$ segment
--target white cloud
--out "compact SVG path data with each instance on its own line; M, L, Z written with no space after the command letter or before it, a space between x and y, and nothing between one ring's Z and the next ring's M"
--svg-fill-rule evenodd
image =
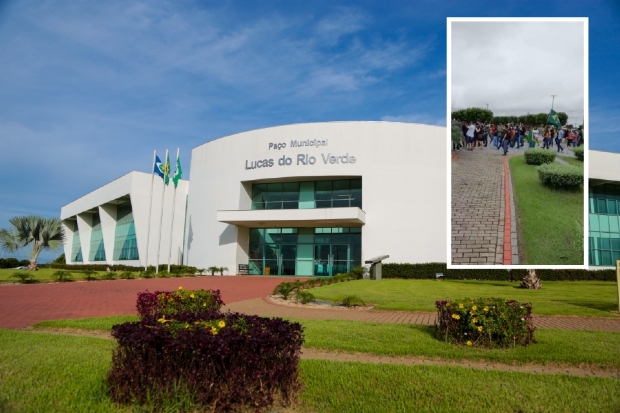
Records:
M489 107L496 115L516 115L545 112L550 109L552 101L551 95L556 94L554 109L576 117L582 117L584 102L584 47L583 24L578 22L452 22L452 50L451 54L452 84L451 106L454 110L470 107Z

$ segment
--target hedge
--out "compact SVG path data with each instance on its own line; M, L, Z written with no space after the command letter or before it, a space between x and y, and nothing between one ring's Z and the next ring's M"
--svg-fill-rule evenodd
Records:
M573 152L574 152L575 156L578 160L583 161L584 159L584 147L580 146L578 147L572 148Z
M553 151L535 148L527 149L524 153L525 160L527 164L534 165L540 165L554 162L556 155Z
M55 269L62 269L74 271L84 271L88 270L97 271L107 271L108 267L112 272L122 272L126 271L135 272L144 272L144 267L140 266L141 267L118 264L117 265L99 264L64 264L50 263L44 267ZM188 274L193 274L197 273L197 268L192 266L172 265L170 267L170 272L173 273L178 272ZM161 264L159 267L159 272L167 272L167 264ZM154 272L155 270L155 266L149 266L148 269Z
M110 397L117 403L136 405L149 405L156 411L167 411L170 401L182 399L194 406L189 411L229 412L234 411L263 411L277 400L286 406L294 399L301 387L298 368L303 340L301 324L285 321L279 318L262 318L257 316L228 313L211 312L209 316L193 317L179 314L174 320L142 321L113 325L112 335L119 342L112 356L112 367L107 376Z
M584 182L583 170L574 166L558 164L546 164L537 167L540 180L543 184L558 188L578 188Z
M444 279L461 280L482 280L505 281L521 281L523 277L527 274L527 269L515 269L511 270L499 269L447 269L446 263L423 263L419 264L399 263L384 263L382 266L382 278L389 278L412 279L435 279L437 273L443 273ZM600 270L572 269L561 269L557 270L547 269L538 269L536 271L539 278L545 281L616 281L616 277L615 270L610 269Z
M298 370L303 340L303 330L300 324L276 318L269 318L219 311L223 303L219 291L205 290L183 290L180 286L177 291L139 293L137 303L141 321L113 325L112 335L119 343L112 355L112 365L107 377L108 393L115 402L134 405L148 405L151 411L166 411L180 407L170 405L181 399L185 405L182 411L204 411L219 412L242 411L263 411L277 401L286 406L291 403L302 388Z
M0 258L0 269L14 269L19 266L27 266L31 263L30 262L29 260L17 260L16 258L10 257L8 258Z

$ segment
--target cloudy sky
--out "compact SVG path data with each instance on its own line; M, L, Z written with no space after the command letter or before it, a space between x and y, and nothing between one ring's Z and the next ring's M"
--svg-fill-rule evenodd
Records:
M590 141L593 148L620 151L620 85L619 81L620 8L614 0L551 0L543 8L539 0L512 2L482 1L473 2L421 0L413 2L392 1L290 1L286 0L172 1L0 0L0 152L2 159L0 186L0 228L7 227L9 217L28 214L59 216L60 207L132 170L149 171L154 148L160 153L180 147L184 171L189 172L190 149L211 139L247 130L290 123L343 120L382 120L446 124L446 18L464 16L514 16L559 15L590 18ZM563 92L554 90L563 106Z
M496 115L519 115L548 112L552 105L552 95L556 95L553 104L555 110L569 114L569 123L582 124L584 113L584 24L580 22L562 22L549 20L524 22L514 21L455 21L451 23L451 94L452 110L475 107L489 108Z

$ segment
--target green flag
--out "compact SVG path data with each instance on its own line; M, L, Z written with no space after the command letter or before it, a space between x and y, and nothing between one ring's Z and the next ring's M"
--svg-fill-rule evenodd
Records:
M170 177L170 163L169 156L168 154L164 167L163 165L164 179L165 185L169 185Z
M175 189L178 185L178 181L182 179L182 170L181 166L180 159L181 158L177 157L175 171L172 179L175 187Z
M551 110L547 120L548 124L549 124L553 125L557 127L561 127L562 126L557 113L553 110Z

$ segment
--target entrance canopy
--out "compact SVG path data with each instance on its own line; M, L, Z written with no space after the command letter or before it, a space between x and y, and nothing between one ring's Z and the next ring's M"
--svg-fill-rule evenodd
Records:
M352 227L363 226L366 222L366 215L364 211L357 207L347 207L343 208L294 209L255 210L217 211L217 221L244 227L256 228L265 227L332 227L339 226Z

